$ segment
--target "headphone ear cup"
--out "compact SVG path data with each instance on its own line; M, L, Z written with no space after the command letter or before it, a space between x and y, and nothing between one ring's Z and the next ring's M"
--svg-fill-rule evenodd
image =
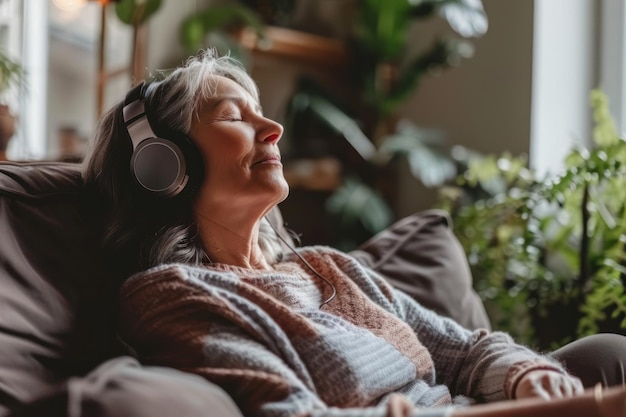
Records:
M134 151L131 158L131 171L134 175L135 179L141 187L157 196L161 196L172 197L178 195L187 185L189 178L186 172L186 162L184 154L176 144L170 140L157 137L142 140Z
M187 179L183 190L179 193L184 196L194 196L202 182L204 174L204 161L201 153L190 137L181 133L174 132L166 134L178 147L184 157L185 165L185 172Z

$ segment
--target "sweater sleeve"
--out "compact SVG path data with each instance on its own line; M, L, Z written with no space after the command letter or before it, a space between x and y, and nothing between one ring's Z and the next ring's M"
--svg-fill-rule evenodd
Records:
M187 271L178 266L151 270L150 274L133 277L123 285L120 295L120 332L123 339L135 352L142 363L170 367L199 375L220 386L231 396L244 415L264 417L310 416L319 417L361 416L378 417L409 417L413 407L400 408L391 403L381 406L358 410L328 407L317 395L305 369L299 366L298 359L289 355L289 340L268 320L247 301L232 291L232 283L224 282L222 286L210 286L200 280L189 277Z
M441 316L423 307L410 297L400 291L394 290L394 304L400 317L412 327L420 340L430 352L434 362L437 382L447 385L453 395L464 395L482 401L489 402L513 398L517 384L526 373L532 370L543 369L566 373L563 367L556 361L514 342L508 334L496 331L492 332L482 329L474 331L469 331L452 320Z

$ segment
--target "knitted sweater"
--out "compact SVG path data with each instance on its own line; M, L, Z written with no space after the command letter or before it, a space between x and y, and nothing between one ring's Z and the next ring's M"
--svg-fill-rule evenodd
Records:
M223 265L196 267L178 264L158 266L129 278L122 287L120 299L120 333L143 363L168 366L200 375L224 388L246 416L277 417L299 415L331 416L346 415L346 409L368 408L367 416L387 416L386 404L392 394L401 394L417 407L438 407L460 402L454 398L470 398L477 401L493 401L512 398L517 382L530 369L550 369L565 372L560 365L514 342L505 333L480 330L472 332L424 308L411 298L387 284L382 277L347 255L326 247L308 247L298 251L313 267L336 287L337 296L320 310L320 303L332 293L330 286L314 275L293 255L275 265L273 271L262 271Z

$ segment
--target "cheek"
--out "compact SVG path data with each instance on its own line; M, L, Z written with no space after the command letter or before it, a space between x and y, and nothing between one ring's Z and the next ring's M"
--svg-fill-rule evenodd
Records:
M246 168L253 148L248 141L241 137L241 131L232 132L227 129L213 129L209 132L206 130L194 136L194 141L198 150L202 154L205 170L205 174L204 181L208 183L218 179L222 182L230 182L235 179L245 175Z
M249 171L246 169L245 156L227 147L214 147L208 152L203 154L204 158L204 165L205 169L204 179L205 183L213 188L216 186L233 186L239 181L248 176Z
M247 134L244 135L241 130L233 127L216 127L201 132L194 136L194 141L197 147L206 159L214 159L217 154L219 158L240 159L245 155L249 153L253 147L254 140L250 140Z

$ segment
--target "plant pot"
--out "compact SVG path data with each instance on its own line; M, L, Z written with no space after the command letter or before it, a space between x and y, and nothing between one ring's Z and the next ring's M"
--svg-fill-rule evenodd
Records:
M9 141L13 136L15 132L16 117L10 110L8 106L4 104L0 104L0 154L3 154L6 150L8 146Z

